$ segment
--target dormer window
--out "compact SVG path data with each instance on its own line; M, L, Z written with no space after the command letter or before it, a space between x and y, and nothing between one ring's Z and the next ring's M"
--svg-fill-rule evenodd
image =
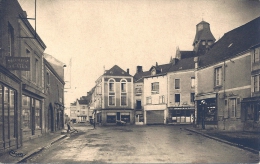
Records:
M156 69L154 69L151 71L151 75L156 75Z
M206 43L206 41L202 41L202 45L205 45Z

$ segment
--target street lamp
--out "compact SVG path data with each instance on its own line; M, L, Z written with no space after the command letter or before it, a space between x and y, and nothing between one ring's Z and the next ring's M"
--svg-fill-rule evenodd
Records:
M202 110L202 129L205 129L205 113L206 101L205 100L201 100Z

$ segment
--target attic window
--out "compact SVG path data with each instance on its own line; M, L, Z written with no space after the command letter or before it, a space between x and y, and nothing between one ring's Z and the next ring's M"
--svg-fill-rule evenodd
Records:
M234 44L232 42L228 47L230 47Z

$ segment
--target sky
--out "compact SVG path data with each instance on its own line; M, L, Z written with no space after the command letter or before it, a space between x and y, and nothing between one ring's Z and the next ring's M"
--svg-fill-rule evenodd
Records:
M196 33L196 25L203 20L210 24L211 32L217 40L227 32L244 24L260 16L260 1L256 0L152 0L36 0L36 27L37 32L47 47L44 51L67 65L65 69L65 92L65 106L66 106L83 96L95 86L95 82L103 73L105 68L107 70L116 65L125 70L129 69L132 76L136 71L136 66L143 66L143 71L148 71L157 61L159 65L169 63L171 57L175 57L176 47L182 50L193 50L192 44ZM35 17L34 0L18 0L22 8L26 11L29 18ZM31 21L33 28L35 22Z

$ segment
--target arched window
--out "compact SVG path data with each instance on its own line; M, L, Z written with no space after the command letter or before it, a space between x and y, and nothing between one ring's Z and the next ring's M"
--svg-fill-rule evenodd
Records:
M126 80L121 80L121 92L126 92Z
M110 79L109 82L109 92L114 92L115 90L115 81L112 79Z

